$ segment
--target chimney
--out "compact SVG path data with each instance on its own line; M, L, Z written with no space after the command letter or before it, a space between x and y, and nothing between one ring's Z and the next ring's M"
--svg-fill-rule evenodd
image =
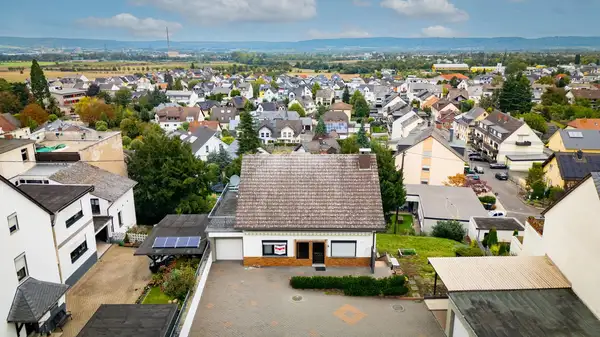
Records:
M449 130L449 143L452 143L454 139L454 130L455 129L451 128Z
M360 148L359 153L360 151L359 158L359 170L367 170L371 169L371 149L369 148Z

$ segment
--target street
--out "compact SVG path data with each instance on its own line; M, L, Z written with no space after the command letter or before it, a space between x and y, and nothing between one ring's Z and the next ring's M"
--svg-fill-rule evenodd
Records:
M481 180L486 181L491 188L493 192L497 194L497 199L508 212L507 216L517 218L524 226L527 217L532 215L536 216L540 214L541 210L525 204L518 198L518 188L516 184L510 181L502 181L495 178L494 175L498 172L505 172L508 170L498 169L490 169L488 162L477 162L473 161L470 162L472 169L476 166L481 166L484 170L484 174L479 174Z

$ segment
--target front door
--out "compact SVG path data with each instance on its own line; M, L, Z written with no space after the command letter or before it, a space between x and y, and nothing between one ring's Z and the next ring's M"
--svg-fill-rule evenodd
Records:
M325 243L323 242L314 242L312 243L313 247L313 259L312 263L315 264L324 264L325 262Z

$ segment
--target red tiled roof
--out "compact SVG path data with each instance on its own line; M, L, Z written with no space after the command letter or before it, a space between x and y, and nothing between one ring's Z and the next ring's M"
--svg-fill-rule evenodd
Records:
M18 129L17 126L13 125L9 120L4 117L5 116L0 115L0 129L4 132L10 132L15 130Z
M568 126L579 129L592 130L600 130L600 118L592 119L582 118L584 119L576 119L568 123Z
M458 73L455 73L451 74L447 74L439 75L443 78L448 81L449 81L454 77L455 77L459 80L467 80L468 78L468 77L462 74Z

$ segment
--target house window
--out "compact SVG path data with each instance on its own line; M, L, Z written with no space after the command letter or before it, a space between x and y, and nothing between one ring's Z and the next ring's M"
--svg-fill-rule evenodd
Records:
M21 156L23 161L28 161L28 154L27 149L21 149Z
M310 250L309 247L310 243L308 242L297 242L296 245L296 258L299 259L309 259L309 254Z
M421 184L426 185L428 185L428 179L421 179Z
M205 150L208 154L209 151L210 153L209 146L205 146Z
M100 214L100 206L99 199L95 198L91 198L90 201L92 212L94 214Z
M430 171L430 167L428 166L424 166L423 165L422 170L427 172Z
M17 214L15 213L14 213L7 217L8 221L8 224L9 230L11 234L19 230Z
M80 204L79 210L72 216L68 219L66 221L66 227L68 228L78 221L80 219L83 217L83 212Z
M331 257L356 257L356 241L331 241Z
M118 214L118 219L119 227L122 227L123 225L122 211L119 211Z
M75 263L81 256L85 254L85 253L88 249L87 243L87 239L85 238L84 237L84 241L71 252L70 255L72 263Z
M264 138L266 136L264 135L266 134L262 133L260 134L261 138Z
M262 241L263 248L262 249L263 256L287 256L287 241Z
M28 275L28 270L26 258L25 253L24 253L20 255L14 260L15 268L17 276L19 282L25 279Z

